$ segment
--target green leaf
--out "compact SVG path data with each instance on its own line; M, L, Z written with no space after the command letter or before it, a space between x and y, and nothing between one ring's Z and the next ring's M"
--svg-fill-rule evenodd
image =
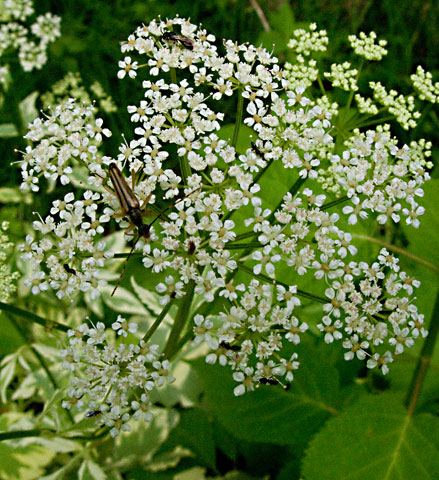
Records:
M0 124L0 138L8 138L20 136L17 128L14 123L3 123L5 124Z
M142 422L133 422L131 425L132 428L130 432L117 437L114 448L114 459L128 461L133 458L142 459L146 461L152 458L153 454L158 450L160 446L166 439L171 431L176 425L178 421L178 415L176 411L163 409L154 409L153 413L154 417L150 423Z
M114 311L123 313L128 314L149 315L149 313L145 307L142 304L132 293L120 286L119 287L113 297L111 293L114 287L110 286L106 286L101 289L102 294L102 298L105 304L109 307Z
M19 104L19 109L21 118L23 125L27 125L32 122L36 118L38 117L38 111L35 104L39 94L39 92L35 91L30 94L23 100Z
M205 469L201 467L196 466L189 469L174 475L174 480L205 480L206 478L205 473L206 475Z
M134 277L131 277L131 284L135 293L136 293L141 302L153 313L158 316L162 312L163 308L158 302L158 295L154 292L146 289L142 287L135 281Z
M18 187L14 188L4 187L0 189L0 203L17 203L23 201L23 194Z
M7 403L7 398L6 394L8 387L12 381L14 377L17 365L18 358L16 353L9 355L3 359L1 366L0 375L0 398L2 403Z
M304 461L302 473L307 480L359 479L378 480L431 480L439 478L439 419L427 414L409 417L398 396L387 394L380 396L369 396L343 412L340 416L329 421L311 443Z
M237 385L231 378L231 371L225 368L208 365L202 360L198 360L193 363L205 387L207 405L220 423L234 436L249 441L272 443L282 445L295 445L307 441L321 426L327 418L338 413L336 407L339 380L337 370L326 363L324 354L312 346L299 346L299 359L301 364L288 393L279 387L274 388L262 386L254 392L249 392L241 397L234 397L233 388Z
M197 462L210 468L215 469L216 462L215 445L213 437L213 431L212 426L208 419L206 412L200 408L194 408L192 409L180 410L180 423L172 432L167 442L163 445L163 449L169 449L179 445L190 450L195 454Z
M85 460L81 465L79 469L78 476L78 480L106 480L108 477L98 464L90 460Z
M244 153L247 149L251 147L251 138L258 135L250 128L247 125L241 124L239 131L236 149L237 152ZM218 137L222 139L227 141L231 141L234 134L235 124L229 124L222 127L218 133Z
M297 26L294 19L294 14L289 2L282 2L278 10L270 10L266 9L266 11L271 30L269 31L264 31L259 35L257 44L262 43L267 50L271 50L274 45L274 54L277 55L283 54L287 49L287 45L293 31Z
M55 453L38 445L23 445L16 441L0 442L0 479L5 480L30 479L40 479L44 471L44 467L50 463L55 455Z
M103 319L105 311L104 310L104 304L101 296L100 296L96 298L91 298L91 296L90 292L86 292L84 296L84 301L87 306L99 319Z
M171 366L171 372L176 380L173 383L167 384L159 389L154 389L150 395L152 401L160 403L169 408L177 404L178 404L184 407L192 407L197 401L202 390L199 379L193 369L184 361L176 361ZM163 341L159 341L153 336L153 341L163 345Z

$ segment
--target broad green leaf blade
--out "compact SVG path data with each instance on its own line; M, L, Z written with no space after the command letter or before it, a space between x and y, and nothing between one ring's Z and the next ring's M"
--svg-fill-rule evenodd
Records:
M151 422L149 423L143 421L131 422L131 431L120 436L116 440L114 446L114 459L127 462L136 457L145 461L150 460L159 447L166 439L171 431L176 425L178 421L178 414L176 411L163 409L154 409L152 412L154 416Z
M314 347L307 346L310 351L307 355L304 347L298 348L301 365L288 392L279 387L270 387L262 386L254 392L249 392L241 397L234 397L233 389L237 384L232 380L230 370L205 364L204 360L198 360L193 364L200 375L206 391L206 402L219 422L236 437L247 441L271 443L282 445L292 445L303 444L317 431L330 416L338 413L336 406L339 378L336 369L327 364L323 355Z
M3 123L5 124L0 124L0 138L8 138L20 136L18 130L15 125L16 124L10 123Z
M292 7L289 2L280 2L276 5L280 5L277 10L270 8L265 9L271 30L269 31L264 31L259 35L257 44L261 43L269 50L273 49L275 55L278 56L286 53L287 48L286 46L289 40L292 36L292 31L298 26L295 22Z
M172 432L168 440L163 446L163 450L170 449L179 445L192 451L195 455L198 463L206 466L215 469L216 463L215 445L213 437L213 432L212 425L209 421L206 412L199 408L180 410L180 423Z
M251 142L256 136L255 132L247 126L243 124L241 124L238 135L237 143L236 148L237 152L242 153L251 147ZM219 138L226 140L231 142L233 138L235 126L234 124L229 124L222 127L218 134Z
M38 445L23 445L24 441L9 441L5 442L0 442L0 479L5 480L32 479L40 478L44 472L44 467L50 463L55 455L55 453Z
M303 476L308 480L361 480L435 480L439 478L439 420L428 414L409 417L398 396L388 394L380 396L368 396L346 410L339 416L329 421L311 443L304 461Z
M19 107L20 114L22 121L23 125L26 125L32 122L36 118L38 117L38 111L35 104L39 93L38 91L35 91L30 94L23 100L20 102Z

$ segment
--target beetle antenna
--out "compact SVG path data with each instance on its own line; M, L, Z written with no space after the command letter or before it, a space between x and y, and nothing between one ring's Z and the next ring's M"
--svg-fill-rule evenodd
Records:
M123 277L129 260L141 236L139 234L131 249L123 265L122 269L121 274L111 294L111 296L113 296L117 289Z

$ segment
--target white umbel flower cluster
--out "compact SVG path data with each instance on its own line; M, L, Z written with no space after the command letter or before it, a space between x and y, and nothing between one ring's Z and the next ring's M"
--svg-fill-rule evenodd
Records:
M383 250L377 262L369 265L359 259L350 233L342 230L340 214L330 212L325 195L312 192L320 178L320 160L331 158L331 174L352 200L364 208L396 221L396 204L403 197L417 215L421 213L413 199L421 194L420 184L429 177L388 135L375 131L358 137L339 158L327 156L334 147L330 119L335 106L327 100L312 103L301 85L289 91L276 58L262 47L225 41L220 49L211 34L181 18L153 22L138 28L122 45L119 79L142 84L142 99L127 108L133 125L113 159L99 154L100 145L110 133L99 120L92 120L90 107L77 106L73 100L53 110L48 118L35 120L27 137L36 143L26 151L22 164L23 188L37 190L42 176L69 187L72 165L81 165L88 170L90 188L79 197L71 192L53 204L51 215L34 224L41 238L29 238L23 250L34 267L33 290L54 289L59 294L91 289L99 293L99 270L114 253L106 250L104 225L114 217L122 228L121 216L130 217L129 208L119 203L108 173L119 171L133 187L142 215L160 199L168 205L136 246L150 278L159 273L163 280L157 286L162 306L179 297L186 299L193 293L199 302L211 303L210 311L222 324L217 327L208 315L196 314L193 319L195 342L206 342L212 350L206 361L232 365L238 395L263 383L290 382L299 364L297 354L284 354L283 342L299 343L309 324L300 319L300 297L310 298L322 304L321 316L314 319L326 342L344 341L348 352L362 350L370 365L383 368L419 335L422 319L413 303L413 288L419 284L398 269L397 260ZM236 119L230 139L221 137L222 127ZM241 139L238 133L242 123L252 130L252 137ZM51 268L66 272L62 289ZM301 282L314 285L320 296L301 289ZM71 397L81 399L81 391L73 393ZM123 409L128 409L127 399L122 399ZM213 302L222 297L221 308Z
M137 325L126 321L121 315L108 331L101 321L91 328L86 322L68 333L70 346L61 352L63 369L72 372L73 378L67 392L68 400L63 401L63 407L69 409L73 407L86 411L85 417L95 417L96 423L109 427L111 436L115 437L131 428L128 422L132 419L139 421L150 421L152 417L149 395L152 390L175 380L169 370L171 364L166 360L160 360L159 345L147 345L141 340L130 343L123 341L114 346L112 339L115 332L122 337L135 333ZM131 400L134 392L136 400Z

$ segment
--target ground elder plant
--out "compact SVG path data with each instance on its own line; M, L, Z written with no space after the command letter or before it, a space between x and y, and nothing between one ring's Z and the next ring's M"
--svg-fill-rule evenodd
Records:
M302 360L294 350L309 329L321 334L327 344L341 343L346 361L357 358L386 374L395 358L427 334L414 300L419 283L400 268L398 258L383 247L372 263L360 258L349 227L371 215L381 224L399 221L401 215L415 228L422 210L415 200L422 196L422 185L428 178L425 141L409 146L399 145L387 127L358 131L342 145L333 135L337 106L327 98L312 99L304 90L318 73L314 63L303 59L313 51L324 48L325 36L317 31L315 44L297 41L298 70L282 71L277 59L263 47L220 40L181 17L142 25L122 43L118 77L139 93L138 103L127 106L132 124L114 155L103 155L103 147L111 132L94 113L94 107L71 99L54 106L31 124L26 138L32 143L22 157L22 189L37 194L52 181L66 193L53 201L49 212L40 212L21 250L33 273L24 281L35 295L54 293L62 301L87 293L93 298L108 295L116 283L106 275L117 259L127 258L128 252L110 248L108 232L124 230L133 243L133 257L142 262L147 278L152 277L162 310L144 336L138 333L138 324L121 315L109 328L103 321L95 325L87 320L67 333L68 345L62 352L63 368L71 372L71 381L63 405L68 409L76 408L109 428L113 437L130 428L129 419L151 419L151 391L173 380L170 363L188 342L207 345L206 361L229 367L235 383L234 393L238 396L263 384L290 384ZM140 239L128 207L121 204L109 175L109 168L122 174L139 203L138 211L152 227ZM353 66L334 67L327 77L343 89L355 87ZM173 319L165 345L151 344L150 338L169 314ZM319 314L313 316L313 324L303 319L303 300L319 305ZM361 36L354 48L376 57L382 50L368 48L368 40ZM76 167L87 172L88 183L72 187ZM336 211L342 193L352 205Z

